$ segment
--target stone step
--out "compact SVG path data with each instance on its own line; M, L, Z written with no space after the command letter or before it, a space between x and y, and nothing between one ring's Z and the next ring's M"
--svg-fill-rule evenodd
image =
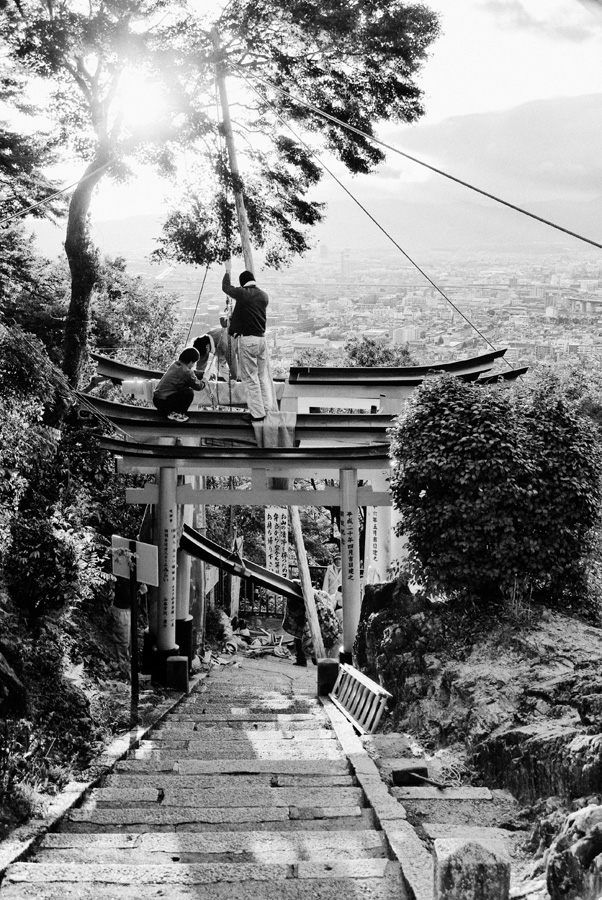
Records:
M210 742L190 742L187 749L148 749L143 747L130 753L129 758L133 760L169 760L173 761L193 759L202 756L203 760L218 760L235 754L242 759L314 759L335 760L341 758L342 752L335 741L321 741L316 744L310 741L304 742L297 742L293 740L281 740L277 741L257 741L254 747L250 742L238 742L234 749L229 741L221 744Z
M46 835L34 862L71 862L123 863L129 865L169 862L192 863L217 861L228 862L292 863L301 860L328 861L333 860L387 857L387 849L383 832L351 830L335 832L290 832L286 834L259 831L208 833L167 833L121 834L53 833Z
M171 726L154 729L151 733L150 740L154 742L162 742L176 740L200 740L221 742L253 740L262 741L272 741L292 738L298 740L312 741L321 740L336 740L334 731L318 727L297 732L294 728L284 726L279 729L256 729L252 727L248 728L232 729L227 728L201 729L195 727L195 723L190 723L185 726Z
M517 832L495 827L486 827L463 824L437 823L426 822L421 826L431 839L460 839L473 840L502 847L517 840ZM525 832L518 833L518 839L524 840Z
M174 723L173 727L180 727L193 728L200 732L208 732L221 730L235 733L240 730L244 731L249 730L258 731L281 729L287 731L292 730L296 733L303 731L313 731L320 728L329 729L329 722L325 719L311 717L307 719L284 722L280 723L276 720L259 721L255 719L251 721L245 719L225 721L209 719L205 716L194 718L187 714L181 717L169 716L169 722Z
M259 787L270 788L268 787L283 788L288 787L309 788L357 787L356 777L349 775L273 775L266 773L262 774L248 775L234 773L229 775L183 775L173 772L142 772L140 773L120 773L106 776L103 782L104 787L122 787L126 789L144 786L167 789L222 789L228 786L241 792Z
M180 708L203 707L210 707L217 710L241 710L245 713L259 711L285 711L297 713L311 712L313 710L321 711L321 706L318 700L314 698L290 698L275 695L268 699L257 699L250 696L244 697L237 696L234 700L231 693L229 698L220 698L212 691L204 695L200 694L189 695Z
M189 789L175 787L157 788L148 786L135 788L115 787L97 788L90 793L85 809L89 805L97 808L150 807L160 803L161 808L210 807L295 807L300 808L333 806L331 807L364 806L364 795L361 788L290 788L270 787L248 788L242 791L237 787Z
M491 801L493 798L490 790L484 787L459 786L442 789L426 785L422 786L394 787L390 789L391 795L402 802L406 800L426 800L449 801L468 800Z
M337 806L304 806L242 807L164 808L158 805L153 807L134 807L122 809L80 808L69 812L62 826L67 830L103 830L112 831L120 829L137 830L142 826L146 829L193 830L198 825L210 825L236 823L278 823L301 820L353 818L361 816L361 807L345 805Z
M323 728L327 722L326 717L315 713L292 713L263 711L255 713L242 710L219 710L209 706L203 709L199 708L191 715L184 717L193 721L221 723L228 722L236 723L247 722L265 722L292 723L303 722L315 724L320 724ZM176 717L172 721L179 721Z
M116 771L128 773L163 772L179 773L183 775L240 774L268 773L272 775L350 775L349 762L344 758L326 759L293 759L289 758L271 759L244 758L234 759L226 757L219 759L128 759L116 763Z
M145 884L142 893L138 884L117 885L100 882L61 882L57 884L48 884L18 882L4 883L2 887L2 900L62 900L142 900L201 900L309 900L386 900L405 900L408 896L398 867L394 867L380 878L319 877L311 878L292 878L273 882L259 881L227 882L191 885Z
M177 884L181 885L214 884L224 882L234 883L248 880L258 882L280 882L291 879L311 880L317 878L382 878L395 864L386 859L365 859L325 862L301 861L290 864L255 864L204 863L187 865L168 865L152 864L144 868L122 864L16 863L9 869L6 880L8 884L23 882L43 884L58 884L63 882L94 883L121 885L136 884L140 886L153 884L168 885Z
M287 833L299 831L315 832L349 830L362 830L379 827L371 807L364 807L359 810L359 815L343 815L333 818L295 818L253 822L243 821L209 822L199 821L177 825L152 825L147 823L136 823L129 825L100 825L83 822L71 822L67 818L61 826L65 833L98 835L105 833L109 834L144 833L174 833L183 834L236 832L243 831L277 832Z

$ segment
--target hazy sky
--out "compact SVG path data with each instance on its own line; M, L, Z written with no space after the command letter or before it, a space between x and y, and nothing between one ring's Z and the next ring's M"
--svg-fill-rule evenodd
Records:
M444 33L434 46L431 58L425 68L421 82L427 97L427 121L439 120L449 116L509 108L535 99L602 92L602 3L598 0L427 0L427 5L439 13Z
M541 175L548 172L548 188L558 195L564 175L568 175L566 188L576 197L588 194L578 175L602 195L599 164L590 167L590 161L602 158L602 117L589 122L588 113L576 99L588 95L602 95L602 0L425 0L441 16L442 32L419 79L425 93L426 116L417 125L382 129L382 137L401 148L467 178L492 191L508 187L520 168L520 190L536 198L547 196ZM159 184L150 190L148 181L143 180L114 189L105 181L93 204L93 215L98 219L161 211L162 199L170 191ZM412 190L441 184L423 170L391 155L387 166L372 178L375 190L393 191L409 186ZM366 193L366 180L354 179L348 185ZM521 114L512 110L530 103ZM327 195L333 189L324 184ZM549 101L564 97L558 104Z

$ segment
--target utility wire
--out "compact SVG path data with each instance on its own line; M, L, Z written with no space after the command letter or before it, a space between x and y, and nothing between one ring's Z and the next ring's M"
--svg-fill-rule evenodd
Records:
M57 197L84 182L93 176L101 172L105 169L114 164L115 160L113 159L94 170L88 173L81 178L71 184L60 189L48 197L20 211L0 220L0 227L17 218L22 217L48 203Z
M479 329L457 306L420 266L400 245L366 208L349 190L324 162L316 152L298 135L290 125L260 92L251 84L247 81L249 86L263 102L269 106L277 117L289 130L294 136L316 160L319 164L335 181L403 255L431 285L453 308L493 351L498 350L491 342ZM511 368L511 364L504 358L504 362Z
M187 345L198 310L201 298L205 284L209 268L209 263L206 267L205 272L197 300L193 315L191 319L186 338L185 344Z
M568 229L473 185L443 170L431 165L368 133L320 109L309 102L270 82L254 73L247 73L234 62L233 66L245 80L254 79L299 104L306 107L320 116L354 133L444 177L456 183L509 208L597 248L602 250L602 244Z
M57 381L72 401L84 407L92 414L106 425L110 427L111 430L119 432L125 437L131 439L131 435L102 413L97 410L93 404L88 401L84 394L76 391L69 383L64 375L58 368L54 367L54 373ZM23 340L31 349L34 356L38 354L38 350L28 337L26 333L19 329ZM3 326L8 329L11 326L7 324Z

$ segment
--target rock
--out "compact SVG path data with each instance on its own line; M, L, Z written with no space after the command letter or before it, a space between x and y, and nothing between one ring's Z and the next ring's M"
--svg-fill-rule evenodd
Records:
M602 806L588 806L572 813L567 817L558 838L552 843L547 857L546 876L547 887L551 900L598 900L602 890Z
M510 884L510 861L500 849L469 840L436 839L434 843L435 857L435 885L434 896L435 900L508 900Z

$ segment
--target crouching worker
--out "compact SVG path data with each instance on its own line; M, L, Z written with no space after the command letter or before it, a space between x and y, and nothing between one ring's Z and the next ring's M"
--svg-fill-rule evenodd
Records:
M185 349L180 355L177 361L172 363L159 382L153 394L153 402L156 408L167 416L170 420L184 422L188 420L187 412L194 398L194 391L201 391L204 387L204 382L199 380L192 370L199 361L199 352L193 347Z

